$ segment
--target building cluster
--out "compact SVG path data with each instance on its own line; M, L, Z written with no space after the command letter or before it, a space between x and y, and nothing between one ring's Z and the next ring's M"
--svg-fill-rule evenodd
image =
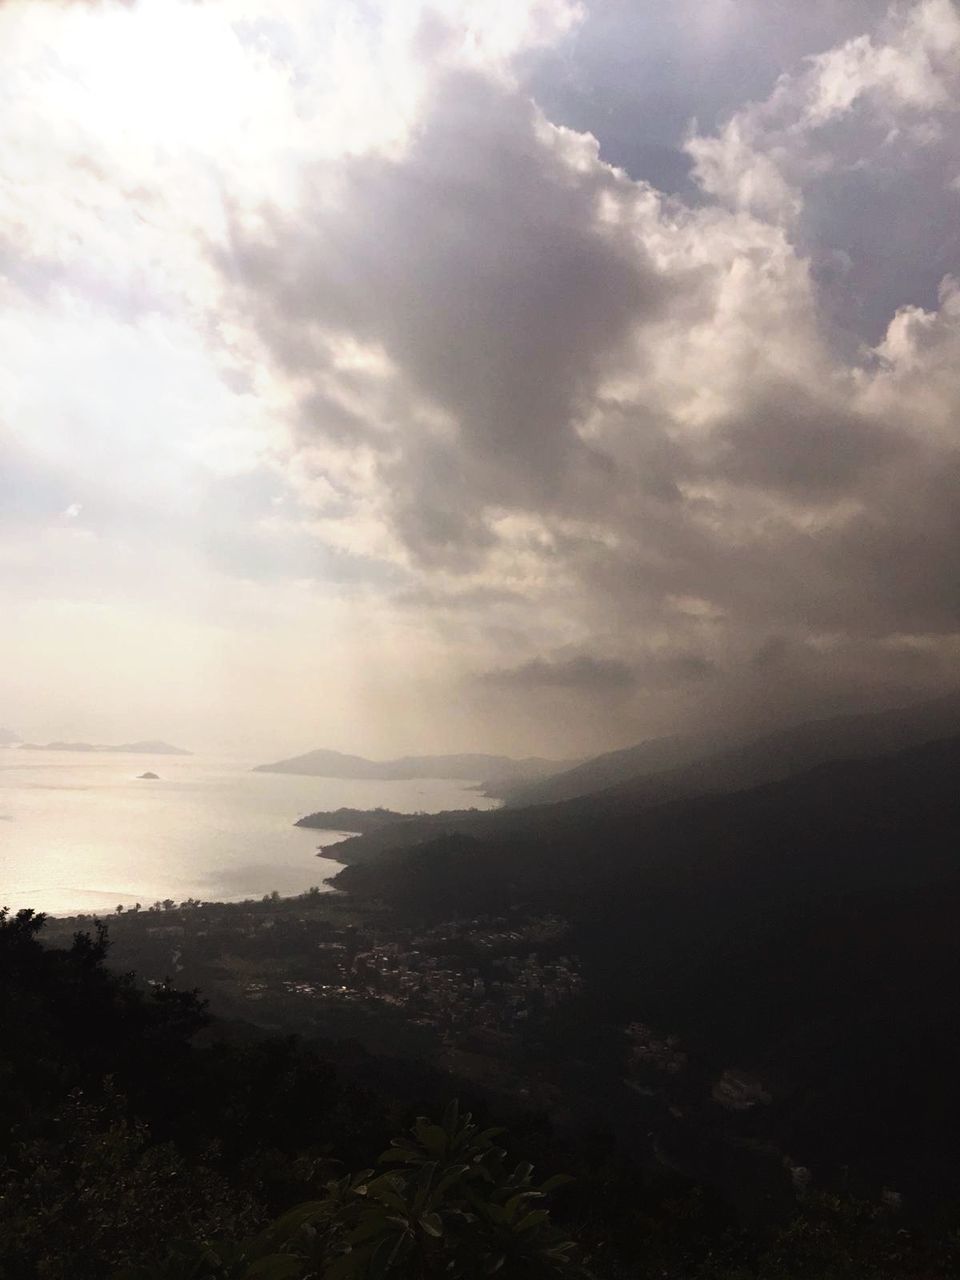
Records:
M467 918L419 929L385 915L361 915L333 895L308 894L296 899L275 898L232 904L190 902L175 908L117 914L109 921L116 959L151 980L175 979L179 984L203 989L215 1011L306 1032L336 1025L336 1034L364 1036L379 1026L392 1036L402 1024L416 1033L421 1052L425 1037L442 1057L461 1051L504 1063L553 1013L581 993L582 980L565 921L553 915Z
M548 958L533 950L516 955L510 948L529 944L517 931L500 935L494 926L473 922L469 940L489 953L485 956L455 951L437 954L438 943L464 941L463 922L453 922L448 926L440 926L425 937L382 942L355 955L348 979L349 985L369 998L398 1006L417 1022L434 1027L448 1041L482 1027L507 1033L543 1011L554 1009L580 992L582 983L576 960L568 955L552 955ZM451 933L445 939L443 931L449 927Z

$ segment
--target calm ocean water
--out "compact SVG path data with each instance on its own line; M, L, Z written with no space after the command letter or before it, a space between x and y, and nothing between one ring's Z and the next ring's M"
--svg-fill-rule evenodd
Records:
M29 752L0 747L0 906L30 907L56 914L97 911L166 899L240 900L277 890L283 895L299 893L335 874L340 864L315 856L318 845L330 846L337 835L293 827L295 819L317 809L389 807L402 813L494 805L462 783L441 780L383 781L325 779L251 773L255 761L211 757ZM160 781L139 780L137 775L151 769Z

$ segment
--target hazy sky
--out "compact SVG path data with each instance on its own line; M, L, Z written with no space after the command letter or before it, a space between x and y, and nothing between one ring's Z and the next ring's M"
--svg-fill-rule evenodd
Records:
M142 0L128 4L0 1L0 721L30 736L151 737L272 754L320 745L369 752L483 748L564 755L612 746L708 719L812 714L901 700L960 684L960 16L952 0L673 0Z

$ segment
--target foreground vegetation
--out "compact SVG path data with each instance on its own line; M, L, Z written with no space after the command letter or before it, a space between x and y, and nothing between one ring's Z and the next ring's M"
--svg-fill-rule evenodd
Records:
M497 1274L537 1277L581 1272L575 1260L576 1245L551 1226L549 1210L541 1206L549 1191L566 1180L559 1176L535 1185L529 1162L508 1169L498 1127L480 1130L468 1113L461 1117L456 1101L449 1105L440 1125L419 1117L410 1131L380 1156L377 1169L326 1181L322 1197L296 1207L247 1242L184 1242L164 1264L129 1267L121 1273L123 1280L163 1280L177 1276L272 1280L316 1276L334 1280L385 1275L481 1277Z
M507 1138L478 1101L473 1118L448 1102L449 1080L425 1070L419 1077L388 1064L359 1085L331 1062L330 1048L210 1021L198 996L160 983L146 989L106 968L107 937L101 927L60 947L41 946L42 917L26 912L0 918L0 1271L4 1280L150 1280L471 1276L657 1276L664 1280L878 1280L882 1277L945 1280L960 1268L960 1253L948 1222L920 1229L889 1204L828 1197L799 1199L782 1216L744 1222L710 1192L663 1172L657 1178L632 1159L614 1134L557 1135L538 1117L515 1111ZM574 1176L541 1180L523 1154Z

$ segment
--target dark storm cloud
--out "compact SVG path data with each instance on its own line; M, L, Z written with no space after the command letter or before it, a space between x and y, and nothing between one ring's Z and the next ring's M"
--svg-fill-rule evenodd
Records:
M404 423L402 450L382 462L384 477L397 495L397 517L409 544L430 561L489 543L477 507L484 502L542 507L561 501L574 471L579 484L604 477L604 460L582 442L573 425L600 372L633 327L658 309L662 288L641 250L614 229L599 235L594 225L596 197L610 181L602 172L582 181L557 152L539 142L533 105L476 74L451 74L440 84L410 152L399 161L366 157L344 165L338 175L335 209L322 209L314 226L274 220L268 244L237 235L232 264L261 314L261 330L283 366L302 374L316 370L317 354L303 335L308 322L382 344L402 371L405 385L456 422L454 432L419 432ZM341 413L323 418L312 399L304 430L339 433L345 429Z
M848 491L862 475L910 450L903 435L884 425L869 420L817 395L816 389L789 383L781 383L755 390L750 407L716 429L719 451L716 474L736 482L804 497L809 501L829 500Z
M547 691L571 691L580 695L597 696L625 693L634 690L654 690L704 681L716 673L714 663L695 653L669 652L645 654L628 660L585 654L548 658L537 657L511 667L499 668L481 673L476 680L486 688L524 692Z
M637 678L630 666L622 661L583 655L553 662L535 658L516 667L485 672L478 679L487 686L510 690L570 689L589 694L598 694L632 688Z
M357 156L316 171L296 213L266 212L263 231L235 227L230 255L222 258L241 308L297 391L296 444L304 458L328 446L361 451L370 489L363 495L424 583L406 594L433 616L529 597L530 644L489 662L479 685L519 695L620 696L625 708L669 695L762 706L776 696L821 705L949 679L960 622L960 476L955 429L960 395L960 295L948 282L936 298L899 297L884 284L921 257L931 277L952 261L934 221L888 240L897 267L879 266L872 284L852 231L855 206L830 195L844 179L877 196L877 218L901 218L904 195L889 191L905 173L940 211L960 170L955 64L960 47L943 0L930 0L779 82L769 98L689 143L702 191L688 207L600 164L588 139L550 127L517 86L476 73L446 72L435 81L412 139L402 154ZM797 48L810 53L854 32L852 10L824 4L797 18ZM883 302L885 339L870 353L836 337L839 311L874 316ZM383 355L372 367L339 368L335 343L343 336ZM894 320L890 306L913 303Z

